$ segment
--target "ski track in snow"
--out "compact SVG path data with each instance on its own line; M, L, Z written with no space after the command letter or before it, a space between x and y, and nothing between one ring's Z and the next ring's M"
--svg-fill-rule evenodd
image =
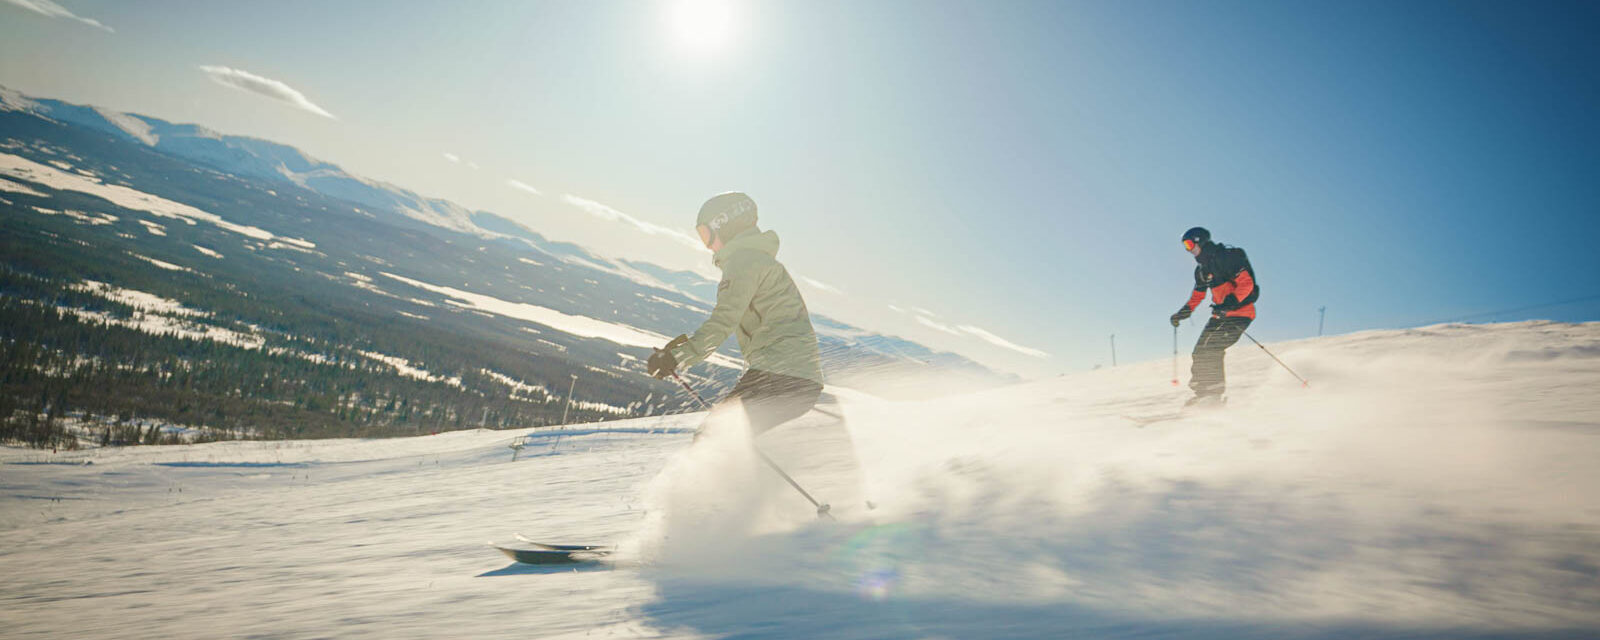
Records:
M746 453L737 427L687 445L703 414L515 431L470 431L392 439L221 443L61 452L0 448L0 595L8 638L81 637L437 638L441 637L1104 638L1594 637L1600 626L1600 491L1600 324L1528 323L1372 332L1268 345L1314 384L1306 390L1251 344L1230 349L1228 409L1137 427L1123 416L1169 413L1184 393L1168 385L1170 361L1144 363L926 402L892 404L840 390L853 444L826 436L829 420L817 414L761 437L760 446L840 515L840 523L818 521L811 506ZM513 564L484 542L510 542L516 532L552 542L618 543L616 564L543 567ZM853 508L854 457L877 511Z

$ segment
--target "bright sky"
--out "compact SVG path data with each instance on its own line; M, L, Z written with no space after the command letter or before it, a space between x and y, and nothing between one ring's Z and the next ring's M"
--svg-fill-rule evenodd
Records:
M1194 224L1249 251L1264 289L1253 334L1264 341L1315 335L1322 305L1328 334L1448 320L1600 320L1600 40L1600 3L1586 2L764 2L162 2L0 0L0 83L32 95L103 106L291 144L353 172L517 219L552 237L579 241L601 252L709 272L709 256L687 240L698 204L721 190L746 190L785 242L780 259L805 279L812 309L1033 376L1110 364L1109 336L1115 332L1119 362L1168 357L1172 348L1167 316L1187 298L1193 263L1177 241ZM1586 301L1493 315L1474 315L1586 297ZM1181 334L1186 351L1199 329L1193 322Z

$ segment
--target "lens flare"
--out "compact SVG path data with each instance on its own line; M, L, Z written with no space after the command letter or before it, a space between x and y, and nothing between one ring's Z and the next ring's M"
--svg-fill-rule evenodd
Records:
M841 544L834 552L835 561L854 567L860 572L856 582L857 594L864 599L881 602L892 598L901 583L900 565L908 559L922 555L923 539L927 534L924 526L914 522L899 522L870 526L860 531Z

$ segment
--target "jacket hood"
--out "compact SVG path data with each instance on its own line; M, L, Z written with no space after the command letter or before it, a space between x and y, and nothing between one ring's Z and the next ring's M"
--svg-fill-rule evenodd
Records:
M724 247L713 255L713 263L719 267L734 253L745 250L759 250L775 258L780 246L778 234L774 231L768 231L762 232L755 229L749 229L741 233L725 243Z

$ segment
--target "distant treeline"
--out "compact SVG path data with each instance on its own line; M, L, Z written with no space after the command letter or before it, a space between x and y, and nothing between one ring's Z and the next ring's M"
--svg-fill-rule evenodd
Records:
M504 382L481 372L484 368L536 386L540 380L567 381L572 364L522 354L475 338L381 322L361 323L304 315L305 306L256 296L229 296L226 312L187 320L236 329L242 326L219 318L273 318L265 347L252 348L169 334L160 335L62 311L66 308L93 310L113 319L132 319L141 311L70 287L77 283L39 277L0 267L0 440L40 447L74 447L81 435L106 444L170 443L174 438L147 424L152 421L206 428L204 438L301 438L391 436L478 427L496 428L537 426L560 421L565 404L564 387L553 395L541 387L513 392ZM359 354L357 350L380 350L387 355L405 358L438 376L459 376L459 385L402 376L391 366ZM605 396L610 376L590 375L582 399L627 407L640 399L636 391L622 387L614 397ZM572 420L589 421L622 416L572 408ZM635 406L626 415L642 414L650 408ZM69 434L68 419L78 428Z

